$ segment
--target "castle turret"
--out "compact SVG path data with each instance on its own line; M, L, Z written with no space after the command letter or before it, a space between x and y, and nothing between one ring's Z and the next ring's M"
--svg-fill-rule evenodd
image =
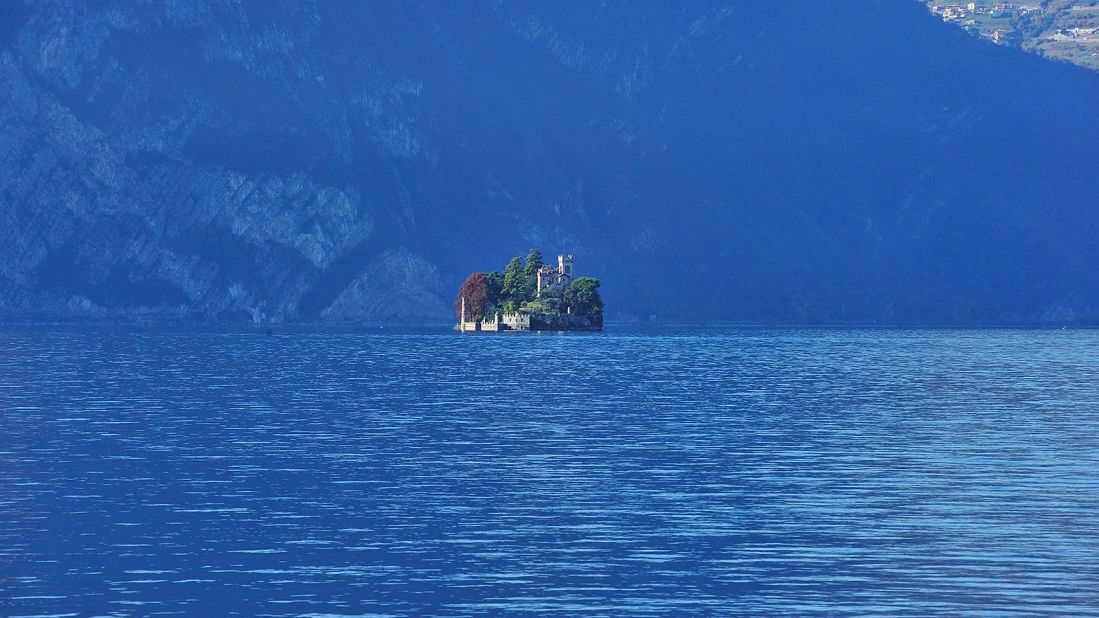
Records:
M571 280L572 276L572 268L574 256L571 254L558 254L558 273L561 275L562 279L567 279ZM563 281L563 283L567 283L567 281Z

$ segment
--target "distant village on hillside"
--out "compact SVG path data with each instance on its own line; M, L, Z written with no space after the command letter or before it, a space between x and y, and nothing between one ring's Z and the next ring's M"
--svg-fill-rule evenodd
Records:
M1025 2L996 2L987 0L970 2L962 2L947 0L920 0L926 3L930 10L947 22L955 24L978 36L997 44L1020 48L1049 58L1067 61L1095 70L1099 70L1099 0L1032 0Z

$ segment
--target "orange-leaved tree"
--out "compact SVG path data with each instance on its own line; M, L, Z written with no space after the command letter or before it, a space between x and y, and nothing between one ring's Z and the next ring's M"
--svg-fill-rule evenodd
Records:
M465 298L466 321L478 320L482 318L488 296L488 285L484 273L476 272L469 275L459 288L458 297L454 304L455 311L459 321L463 319L461 313L462 299Z

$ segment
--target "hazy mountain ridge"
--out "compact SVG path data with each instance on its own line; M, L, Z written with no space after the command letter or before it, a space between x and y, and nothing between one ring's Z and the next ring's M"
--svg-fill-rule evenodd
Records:
M64 3L5 5L0 44L0 315L13 319L121 318L284 321L445 320L452 290L465 274L534 246L577 253L577 272L602 277L609 315L800 322L979 322L1094 321L1099 309L1095 153L1099 124L1089 111L1099 87L1094 77L973 41L911 5L885 8L876 3L781 9L769 4L737 3L664 8L613 2L591 5L497 3L386 5L205 2L95 5Z

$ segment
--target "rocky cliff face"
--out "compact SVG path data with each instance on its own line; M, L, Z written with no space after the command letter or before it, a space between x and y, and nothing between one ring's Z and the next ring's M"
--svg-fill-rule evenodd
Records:
M792 322L1071 322L1099 320L1099 173L1098 75L986 45L941 23L915 3L703 3L679 6L630 3L514 3L195 2L8 2L0 6L0 316L4 319L108 319L362 322L448 319L451 292L467 273L537 246L576 253L578 273L599 276L611 315Z

